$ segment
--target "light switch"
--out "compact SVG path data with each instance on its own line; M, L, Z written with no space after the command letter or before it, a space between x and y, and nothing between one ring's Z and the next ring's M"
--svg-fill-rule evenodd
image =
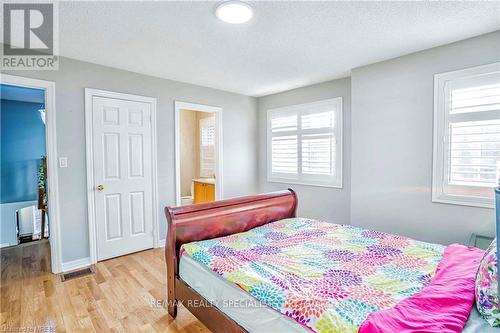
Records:
M68 158L66 157L59 157L59 167L62 168L67 168L68 166Z

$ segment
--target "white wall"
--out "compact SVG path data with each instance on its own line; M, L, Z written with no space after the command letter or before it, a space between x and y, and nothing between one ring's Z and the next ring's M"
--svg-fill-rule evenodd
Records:
M433 74L500 61L500 33L496 32L474 38L355 69L351 72L352 90L352 149L351 224L363 227L405 235L418 239L437 243L466 242L472 232L494 235L494 210L436 203L431 202L433 127Z
M84 112L84 88L88 87L157 98L158 186L159 198L160 238L164 238L166 233L166 222L163 210L165 205L175 205L174 150L174 100L204 104L222 107L223 111L222 115L224 131L223 143L224 165L223 171L225 196L230 197L256 193L256 165L256 100L250 97L199 86L157 78L61 57L58 71L10 71L5 73L53 81L56 85L56 99L57 145L58 155L68 157L68 168L59 169L59 190L61 219L62 251L63 263L89 257L86 188Z
M348 224L350 219L350 130L351 117L350 78L340 79L263 97L258 99L259 166L259 186L260 192L264 192L284 189L291 187L296 191L299 199L298 214L305 217L311 217L335 223ZM327 99L336 97L343 97L343 119L344 123L343 132L343 189L267 182L266 160L266 114L269 109Z

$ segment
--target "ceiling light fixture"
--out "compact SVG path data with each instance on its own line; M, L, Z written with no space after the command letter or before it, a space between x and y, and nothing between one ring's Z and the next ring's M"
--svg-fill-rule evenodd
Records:
M216 9L215 13L218 18L223 21L228 23L235 24L239 24L244 23L248 21L252 18L253 14L253 10L251 6L244 2L235 0L232 0L221 3Z

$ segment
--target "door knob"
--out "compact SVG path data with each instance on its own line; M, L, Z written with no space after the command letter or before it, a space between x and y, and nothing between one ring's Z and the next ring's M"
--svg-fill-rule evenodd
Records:
M97 190L101 192L104 190L104 186L101 184L97 186Z

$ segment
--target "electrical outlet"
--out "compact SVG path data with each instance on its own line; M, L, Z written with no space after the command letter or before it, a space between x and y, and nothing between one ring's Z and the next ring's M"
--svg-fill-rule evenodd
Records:
M68 166L68 158L66 157L59 157L59 167L62 168L67 168Z

